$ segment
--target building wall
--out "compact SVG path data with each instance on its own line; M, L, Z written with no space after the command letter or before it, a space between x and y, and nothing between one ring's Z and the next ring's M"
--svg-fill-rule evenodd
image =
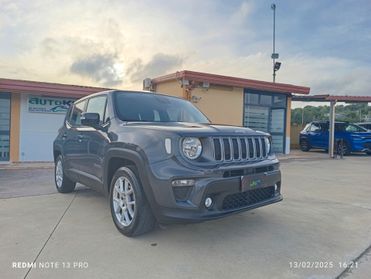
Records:
M10 120L11 118L10 127L10 161L12 162L16 162L20 160L19 152L20 134L20 115L21 99L21 95L18 93L12 93L11 96L11 115Z
M40 113L28 112L28 94L22 94L20 104L20 134L19 161L53 161L53 141L57 135L58 129L62 126L65 114Z
M239 126L243 126L243 89L234 87L222 86L215 86L211 85L209 89L196 88L192 90L192 95L195 98L201 98L195 105L210 119L212 123L219 124L226 124Z
M243 89L239 88L224 86L215 86L211 85L209 89L195 88L192 91L191 95L197 98L201 98L197 103L193 103L214 123L219 124L225 124L242 126L243 110ZM178 97L184 98L184 91L177 80L165 82L156 85L156 92Z
M164 82L156 85L156 89L155 87L156 92L160 93L164 93L168 95L178 97L183 98L183 89L180 85L178 81L174 80L172 81Z
M305 126L306 125L295 124L291 126L290 135L291 141L290 141L292 150L293 149L298 149L300 148L299 141L300 132L302 131Z

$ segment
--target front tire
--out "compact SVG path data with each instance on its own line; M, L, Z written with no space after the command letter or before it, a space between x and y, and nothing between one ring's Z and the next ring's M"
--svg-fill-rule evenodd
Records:
M307 140L302 140L300 143L300 147L301 151L306 152L307 152L311 149L310 148L309 144Z
M153 229L155 223L155 219L148 203L146 199L139 179L135 173L129 168L125 167L120 167L115 173L112 179L110 189L110 205L112 218L117 229L123 234L130 237L145 233Z
M76 183L69 178L70 177L67 177L64 170L63 159L61 155L59 155L56 160L55 163L55 173L54 171L55 177L55 184L58 191L58 192L63 193L69 193L73 191L74 191Z

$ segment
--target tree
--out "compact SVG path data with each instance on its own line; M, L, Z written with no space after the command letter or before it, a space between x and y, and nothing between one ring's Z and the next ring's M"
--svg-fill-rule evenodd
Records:
M329 120L329 115L330 109L328 105L320 106L314 106L308 105L303 108L298 108L292 109L291 114L291 124L296 124L301 125L302 123L306 124L312 121ZM371 114L371 107L366 103L354 103L356 104L340 105L336 105L336 120L341 121L356 122L360 122L365 119Z

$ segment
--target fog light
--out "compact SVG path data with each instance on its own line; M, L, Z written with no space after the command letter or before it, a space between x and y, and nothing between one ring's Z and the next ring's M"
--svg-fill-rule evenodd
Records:
M276 193L278 189L278 185L276 183L274 186L274 190Z
M178 180L173 180L172 183L173 186L191 186L195 184L195 180L193 179L182 179Z
M205 207L208 208L212 205L213 201L210 197L207 197L205 200Z

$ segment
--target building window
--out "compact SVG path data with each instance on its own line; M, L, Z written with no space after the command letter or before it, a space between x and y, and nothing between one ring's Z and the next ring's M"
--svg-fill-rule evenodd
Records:
M10 141L10 95L11 94L7 93L0 92L0 161L9 161Z
M283 94L279 94L272 92L261 91L248 89L245 89L244 108L244 126L252 129L270 133L272 136L273 146L273 151L277 153L284 153L285 144L286 122L287 96Z

